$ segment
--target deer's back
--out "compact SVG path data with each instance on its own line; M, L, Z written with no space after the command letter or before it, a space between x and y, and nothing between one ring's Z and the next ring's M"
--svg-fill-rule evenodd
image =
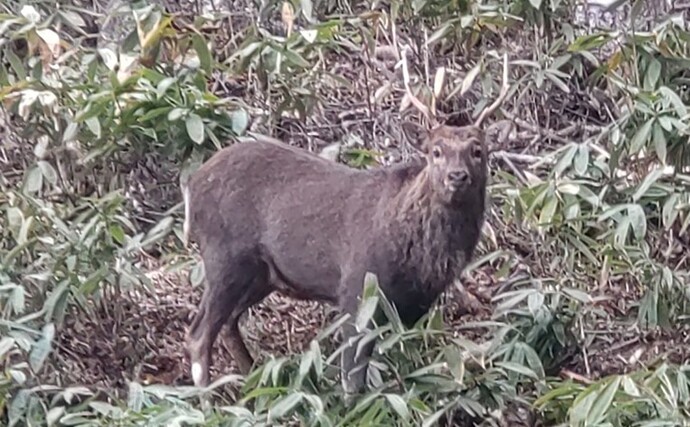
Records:
M193 237L214 236L223 237L232 231L234 240L256 238L258 233L268 240L302 239L306 236L314 239L340 232L347 222L354 220L352 212L371 210L378 199L383 181L370 171L360 171L322 158L300 149L269 141L260 140L253 142L239 143L219 151L191 176L189 183L190 199L190 226ZM358 207L353 210L353 202Z

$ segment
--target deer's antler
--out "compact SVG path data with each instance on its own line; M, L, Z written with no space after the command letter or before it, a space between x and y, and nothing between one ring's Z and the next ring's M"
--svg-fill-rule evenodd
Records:
M474 125L478 127L482 124L485 119L501 106L507 96L510 86L508 78L508 57L507 53L504 53L503 63L502 86L498 98L490 105L481 112Z

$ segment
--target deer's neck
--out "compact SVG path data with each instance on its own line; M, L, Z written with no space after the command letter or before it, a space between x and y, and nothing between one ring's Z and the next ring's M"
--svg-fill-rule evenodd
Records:
M474 192L468 194L458 203L450 205L441 201L432 189L427 170L423 168L416 177L412 177L403 184L395 205L396 213L396 228L400 233L396 240L400 239L402 263L412 267L423 283L430 287L445 287L448 283L458 276L469 260L479 239L484 215L485 193L482 186Z

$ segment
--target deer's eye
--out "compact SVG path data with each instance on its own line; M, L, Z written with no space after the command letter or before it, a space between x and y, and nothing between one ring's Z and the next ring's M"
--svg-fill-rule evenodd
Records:
M439 147L435 146L432 150L432 156L435 158L440 158L442 153Z
M473 157L478 159L481 158L482 154L482 147L478 145L475 145L472 149L472 155Z

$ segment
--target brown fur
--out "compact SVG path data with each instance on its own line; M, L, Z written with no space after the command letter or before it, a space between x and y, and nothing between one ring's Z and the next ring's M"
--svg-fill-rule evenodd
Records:
M228 324L228 339L232 353L241 370L247 374L253 362L239 333L237 322L245 311L275 290L296 298L318 300L338 305L343 312L355 314L365 274L371 272L377 275L382 290L396 306L404 322L409 325L420 318L444 289L458 276L469 260L478 241L483 220L487 171L487 153L483 130L472 126L460 127L443 126L429 132L422 145L426 157L386 168L356 170L267 138L233 145L218 152L190 178L186 191L189 233L199 243L208 283L188 337L188 347L192 362L200 364L201 376L194 381L201 385L207 384L212 345L223 324ZM364 385L366 364L374 345L369 343L356 359L354 346L344 351L342 356L343 384L348 392L361 391ZM353 324L347 322L343 331L345 339L356 334ZM455 187L449 185L452 171L455 177ZM463 173L469 180L458 181Z

